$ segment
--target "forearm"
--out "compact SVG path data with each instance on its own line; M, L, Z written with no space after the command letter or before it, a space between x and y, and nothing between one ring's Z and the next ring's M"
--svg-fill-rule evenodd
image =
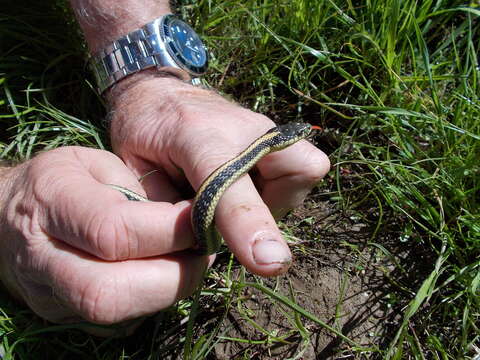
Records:
M13 167L3 162L0 162L0 247L2 250L0 253L0 289L2 289L2 285L14 296L19 299L22 298L16 283L14 280L14 276L11 268L7 265L8 261L7 257L10 252L5 250L11 247L12 243L9 243L11 238L10 234L12 229L10 227L7 220L9 209L9 205L14 192L12 189L19 172L21 172L22 166Z
M140 1L136 0L70 0L71 5L75 13L77 19L83 31L90 50L93 54L118 38L144 25L155 18L171 12L168 0L144 0Z

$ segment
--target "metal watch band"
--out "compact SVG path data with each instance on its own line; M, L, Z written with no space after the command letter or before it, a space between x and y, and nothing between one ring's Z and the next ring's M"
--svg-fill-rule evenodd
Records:
M178 66L168 54L159 36L159 26L165 16L173 16L170 13L149 23L143 27L132 32L116 40L94 56L91 62L91 66L98 85L98 90L101 94L108 88L118 81L131 74L147 68L158 66L178 68Z

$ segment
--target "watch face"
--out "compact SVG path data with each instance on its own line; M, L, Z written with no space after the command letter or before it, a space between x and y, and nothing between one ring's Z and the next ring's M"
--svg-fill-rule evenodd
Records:
M202 74L206 71L208 60L206 50L201 40L191 27L182 21L172 16L166 19L163 26L163 31L167 41L167 50L179 65L187 70L196 74Z

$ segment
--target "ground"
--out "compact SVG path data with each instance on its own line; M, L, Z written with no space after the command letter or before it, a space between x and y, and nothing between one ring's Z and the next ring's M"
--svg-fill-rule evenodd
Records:
M351 213L342 211L334 201L322 200L323 196L317 193L309 197L305 203L285 219L285 226L296 224L296 231L285 234L291 244L295 259L292 267L286 275L277 279L263 280L248 274L237 268L232 278L242 279L244 275L247 282L259 281L276 292L290 297L305 310L339 331L364 348L386 347L393 336L401 320L400 308L406 304L391 297L400 289L408 293L402 282L408 282L411 287L421 274L427 274L428 267L422 259L428 256L421 247L399 242L400 233L390 230L380 234L383 246L369 241L374 231L366 224L361 222ZM314 322L302 320L305 333L299 331L291 309L254 288L247 288L237 295L218 332L227 340L216 343L214 348L215 358L220 359L283 359L289 358L318 359L360 358L349 345ZM211 314L223 311L205 300L204 307L214 309L205 317L216 323L219 317ZM272 333L284 340L274 343L271 338Z

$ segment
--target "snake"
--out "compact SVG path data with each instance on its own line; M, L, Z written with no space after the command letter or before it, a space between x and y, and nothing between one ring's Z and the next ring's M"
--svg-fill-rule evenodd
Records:
M286 124L273 127L253 142L235 157L221 165L208 176L200 186L193 200L191 214L191 223L196 242L195 252L201 255L208 255L218 252L222 243L222 239L214 224L215 209L225 191L239 178L250 171L260 159L270 153L284 149L305 138L310 134L312 129L321 129L317 126L313 126L307 123L291 122ZM112 188L120 192L130 201L150 201L145 197L120 185L106 184Z

